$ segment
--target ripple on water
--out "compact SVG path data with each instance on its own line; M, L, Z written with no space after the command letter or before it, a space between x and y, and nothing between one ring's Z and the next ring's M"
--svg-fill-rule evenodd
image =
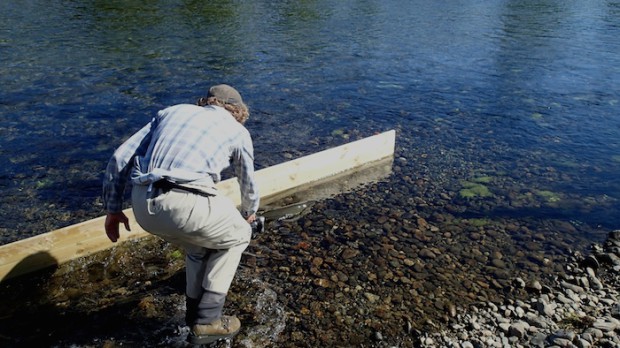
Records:
M253 348L266 347L272 346L278 342L279 336L285 329L287 320L285 311L285 307L278 299L277 293L266 283L261 280L254 278L257 276L251 273L245 274L242 272L238 276L242 282L249 281L251 286L257 293L251 295L254 299L255 303L252 312L252 324L245 329L245 337L239 341L243 347Z

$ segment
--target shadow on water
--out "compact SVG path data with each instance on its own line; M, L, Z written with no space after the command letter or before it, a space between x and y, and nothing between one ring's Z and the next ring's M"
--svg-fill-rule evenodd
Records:
M0 285L1 310L0 325L0 345L5 347L60 346L147 346L186 347L187 329L184 325L185 281L183 269L184 254L182 250L155 237L147 237L137 241L127 241L107 250L60 265L49 252L41 252L31 255L15 266ZM230 310L235 310L245 326L244 333L239 335L237 343L246 346L270 346L286 328L285 307L275 289L255 273L257 254L274 252L254 244L247 259L242 261L241 268L228 300ZM391 174L392 159L388 158L365 166L354 172L345 172L335 176L340 180L325 180L273 198L262 208L271 222L283 218L293 221L302 213L297 206L311 208L313 200L318 200L351 190L365 183L381 180ZM35 274L28 274L34 265L55 265ZM270 255L270 259L279 259L284 255Z
M131 241L107 251L34 273L23 274L32 260L26 260L15 268L20 275L0 282L0 347L112 347L119 346L142 347L190 347L186 340L188 328L184 326L185 276L182 264L185 255L177 248L157 238L149 237L139 241ZM237 337L237 345L248 347L267 347L272 345L286 326L285 308L274 289L255 273L255 264L248 264L247 257L243 262L228 300L229 304L225 310L234 310L244 324L244 332ZM48 253L39 253L32 257L37 260L56 261ZM231 346L232 342L220 342L211 347Z
M175 330L181 322L184 296L184 274L177 261L180 257L179 252L157 240L146 240L132 245L133 250L123 248L55 267L50 267L38 272L22 275L32 262L55 261L48 253L38 253L15 266L14 273L20 275L0 282L0 347L65 346L99 346L103 345L112 346L118 340L129 346L160 346L162 337L176 337L181 342L185 341Z
M11 269L0 282L0 285L3 285L10 280L31 272L32 269L40 269L42 265L45 268L36 273L41 277L45 278L52 274L57 268L58 261L46 251L39 251L24 258Z
M52 305L45 300L46 296L43 284L49 281L57 269L57 266L50 266L36 272L30 273L33 265L50 264L56 264L56 259L47 252L38 252L25 258L9 271L0 283L0 297L2 301L0 305L0 344L5 347L18 346L30 346L43 344L39 335L41 331L35 323L48 322L46 313L54 310ZM23 330L18 330L19 326L23 326ZM45 332L43 336L48 336L49 332Z

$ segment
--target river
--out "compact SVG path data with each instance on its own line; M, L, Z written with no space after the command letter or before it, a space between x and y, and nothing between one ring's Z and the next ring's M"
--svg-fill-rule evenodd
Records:
M424 179L458 199L463 183L484 175L487 188L506 205L481 211L490 219L499 210L543 219L551 213L575 224L604 229L619 227L620 169L620 3L616 1L452 1L446 4L430 1L170 1L26 1L0 3L0 190L0 242L7 243L101 215L101 178L106 162L116 146L147 122L158 109L177 103L196 101L211 84L225 82L239 88L253 112L247 125L254 137L257 169L392 128L397 129L397 157L408 162L403 171L391 178L396 186L405 177ZM516 186L506 192L506 181Z
M103 170L114 149L162 108L178 103L194 102L214 83L228 83L239 89L252 110L247 126L254 139L257 170L390 129L397 130L396 152L391 175L378 182L315 204L307 215L290 222L273 222L249 249L230 297L230 310L240 313L246 327L237 346L361 344L383 332L385 345L412 342L404 327L416 321L439 320L450 303L501 302L517 276L529 279L566 272L566 258L602 240L620 223L620 0L531 1L325 0L309 1L27 0L0 2L0 245L103 215L100 193ZM180 268L179 252L158 244L131 252L112 251L89 263L78 263L72 276L55 276L43 286L27 286L25 294L7 286L4 306L18 308L14 318L4 315L4 341L71 346L154 344L173 341L182 346L177 327L182 320L183 280L177 273L165 282L159 278ZM49 324L32 336L31 313L39 313ZM392 302L376 302L380 294ZM119 322L118 315L132 319Z

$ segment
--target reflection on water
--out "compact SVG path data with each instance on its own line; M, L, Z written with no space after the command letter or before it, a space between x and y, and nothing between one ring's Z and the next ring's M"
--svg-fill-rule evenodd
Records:
M248 125L255 139L257 167L261 168L390 128L398 129L397 149L401 171L390 178L398 185L403 176L424 179L455 197L472 172L492 173L504 186L490 188L511 197L535 190L552 191L572 202L587 202L589 209L568 209L574 220L616 228L620 182L616 174L620 166L618 103L620 72L620 7L618 1L602 0L586 3L575 1L459 1L448 4L420 0L383 3L365 1L287 2L249 1L65 1L57 3L30 0L0 3L0 153L1 223L2 244L100 215L100 177L106 161L113 149L162 107L178 102L192 102L214 82L228 82L240 88L254 113Z

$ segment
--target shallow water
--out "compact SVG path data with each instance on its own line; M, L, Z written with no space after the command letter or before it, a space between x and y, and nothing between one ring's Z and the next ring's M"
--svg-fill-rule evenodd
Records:
M389 129L397 129L397 150L392 174L377 184L312 207L312 215L265 235L265 250L281 245L300 262L307 255L292 247L309 247L322 233L341 243L353 232L368 244L359 250L375 253L386 245L384 232L397 250L414 255L428 243L444 251L443 257L465 263L469 272L461 274L466 280L490 282L478 260L499 246L507 264L505 272L545 273L562 268L547 262L575 250L584 250L589 243L602 240L609 230L619 228L620 170L620 1L455 1L449 4L426 1L373 2L369 1L268 2L264 1L59 1L0 2L0 212L0 245L102 215L100 197L102 171L113 150L161 108L176 103L195 101L212 83L227 82L239 88L253 112L247 126L254 137L257 169ZM316 307L287 299L289 307L310 312L285 322L277 306L258 313L243 346L259 345L261 324L273 330L287 324L304 335ZM407 244L410 221L422 230L427 221L442 233L428 233L421 245ZM157 258L137 267L136 278L156 279L161 276ZM445 276L460 282L440 260L423 284L440 283ZM251 282L252 294L274 304L271 289ZM122 344L123 338L98 329L85 332L86 340L110 335ZM281 282L277 259L263 268L274 271L265 276ZM327 290L306 287L308 301L324 303L313 295ZM78 276L98 277L102 269L95 264ZM258 302L238 308L250 318ZM450 243L480 252L471 258ZM345 244L324 247L327 254L340 252ZM72 293L64 292L49 300L56 305ZM177 306L181 298L170 296L168 306ZM69 319L79 322L89 307ZM158 337L179 337L164 331ZM125 303L114 309L123 314Z
M528 187L595 202L596 212L569 211L572 219L609 227L619 226L617 210L620 193L619 107L620 55L620 2L457 1L447 5L428 1L369 2L365 1L280 2L122 1L63 1L55 3L29 0L21 2L3 2L0 6L0 130L1 241L5 243L101 215L99 194L102 171L112 150L163 106L196 100L212 83L227 82L241 89L254 114L248 125L255 139L257 168L264 167L386 129L398 128L397 155L409 159L408 176L424 176L442 186L442 179L468 179L454 170L503 172ZM550 169L560 174L551 177L537 170L527 174L527 168ZM427 174L419 168L428 165Z

